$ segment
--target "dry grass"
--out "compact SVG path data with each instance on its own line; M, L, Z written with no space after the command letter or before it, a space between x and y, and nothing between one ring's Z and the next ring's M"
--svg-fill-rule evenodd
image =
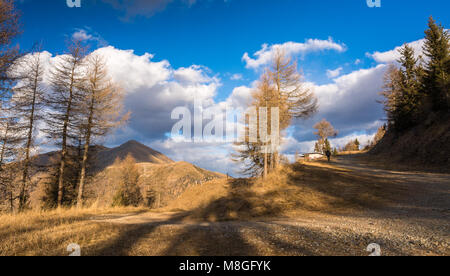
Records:
M365 219L356 219L365 216L364 210L382 208L407 196L405 180L401 177L390 178L383 174L368 174L356 167L345 169L345 162L336 163L321 162L299 163L282 168L271 174L266 180L256 179L218 179L190 188L168 207L160 210L161 214L148 213L146 209L126 208L104 209L66 209L43 212L31 211L27 213L14 215L0 215L0 255L33 255L57 256L70 254L66 251L68 244L75 243L81 246L83 256L96 255L221 255L225 254L240 255L272 254L285 255L286 244L295 245L301 229L310 240L303 241L305 246L297 247L291 254L335 254L327 250L338 244L342 254L348 254L348 245L355 243L354 253L367 244L365 240L361 244L361 236L367 236L365 232L354 232ZM307 227L295 228L291 236L284 236L287 229L285 225L273 229L270 220L283 220L283 217L309 220ZM435 233L445 232L445 227L439 220L436 228L429 228ZM205 227L204 221L230 221ZM350 226L345 225L344 218L355 219ZM264 218L269 218L269 224L259 224ZM329 227L339 231L328 235ZM324 246L312 246L316 241ZM266 251L275 244L274 251ZM322 251L310 251L311 247ZM329 218L333 218L332 224L328 223ZM255 220L259 228L255 231ZM413 225L408 221L404 225ZM431 236L424 232L424 237ZM390 253L400 254L395 250ZM390 220L387 225L392 228ZM137 216L126 216L141 213Z
M366 208L377 208L385 206L392 198L392 194L397 197L402 196L402 191L386 188L390 186L386 179L361 175L326 162L303 162L282 168L270 174L266 180L258 179L248 179L218 180L210 182L204 185L190 188L179 198L162 211L185 211L189 213L188 218L192 219L214 221L239 220L266 217L297 216L305 212L317 212L334 214L352 212Z
M145 211L145 209L135 208L115 208L103 209L89 208L80 210L76 209L63 209L51 211L30 211L25 213L10 215L11 214L0 215L0 256L10 256L61 255L68 255L67 246L72 243L78 244L85 248L96 249L113 237L118 235L120 229L109 225L100 224L91 222L91 218L95 216L101 216L113 214L122 214L137 213Z

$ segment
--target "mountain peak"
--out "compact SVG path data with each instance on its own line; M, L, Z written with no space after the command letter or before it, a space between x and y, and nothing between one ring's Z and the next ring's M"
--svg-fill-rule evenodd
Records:
M134 144L143 145L143 144L135 140L130 140L121 145L129 145L127 144L133 145Z
M175 162L163 154L135 140L131 140L123 144L118 147L104 150L98 153L97 158L98 162L97 163L103 168L107 167L113 164L116 159L125 159L129 154L135 159L137 163L169 164Z
M130 140L126 142L119 146L119 148L129 147L136 146L141 147L145 147L150 148L145 145L135 140Z

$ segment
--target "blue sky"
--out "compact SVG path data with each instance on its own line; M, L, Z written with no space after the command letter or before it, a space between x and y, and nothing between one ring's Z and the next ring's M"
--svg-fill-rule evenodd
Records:
M305 76L305 81L313 85L322 103L322 108L317 116L305 122L297 122L289 132L295 141L286 147L289 155L299 146L305 152L313 139L311 125L325 116L341 130L336 145L343 143L346 138L359 135L371 135L383 118L382 107L375 101L386 64L392 61L392 50L406 42L410 43L421 40L430 14L447 28L450 24L450 2L446 0L381 0L382 8L369 8L364 0L333 1L329 0L207 0L81 0L82 8L68 8L65 0L17 0L22 16L24 32L18 41L23 49L30 48L34 42L43 42L43 49L54 55L64 53L65 41L77 33L90 41L93 50L110 46L117 51L105 51L115 57L123 54L122 62L135 61L147 53L152 54L151 61L142 61L143 66L153 66L176 76L179 68L190 68L208 78L196 82L200 88L210 89L209 100L217 103L248 92L264 66L252 67L243 58L246 52L251 60L258 61L256 54L266 43L269 50L272 45L286 45L289 41L303 48L309 38L317 42L332 44L321 49L311 46L311 50L292 52ZM122 131L111 144L119 143L127 139L137 139L153 146L177 159L190 159L169 147L164 135L170 129L150 126L143 132L142 127L147 124L158 125L150 121L140 122L136 116L127 131ZM142 116L148 106L142 106L137 97L152 97L150 93L158 93L168 88L161 85L148 84L136 89L127 101L128 106ZM204 155L188 160L208 168L215 169L208 161L202 162ZM170 117L166 110L156 110L159 118ZM174 79L180 87L188 87L178 79ZM332 105L334 100L343 107L339 109ZM122 50L133 50L133 55L125 54ZM153 76L165 81L164 76ZM147 68L145 72L155 72Z
M301 42L308 38L326 39L331 36L335 41L345 43L350 50L340 56L312 55L300 65L311 80L324 81L325 71L329 67L336 67L350 60L364 59L367 52L388 50L403 43L416 40L422 36L428 16L432 15L446 26L450 24L450 2L443 0L382 0L382 8L368 8L365 0L348 0L344 1L320 0L198 0L196 4L189 5L182 1L171 1L164 10L157 12L152 16L147 15L137 15L125 20L126 10L114 9L111 5L98 0L82 0L82 8L68 8L64 0L39 1L35 0L26 0L19 6L23 11L23 20L25 31L20 43L25 47L36 41L43 41L45 48L51 52L61 52L64 48L64 38L78 28L90 28L110 44L121 49L133 49L139 54L146 52L155 53L157 59L168 59L174 67L184 67L194 64L203 64L218 73L240 73L252 78L256 77L245 70L241 59L244 52L252 53L260 49L263 43L273 44L294 41ZM366 60L364 65L369 66L371 61ZM355 68L344 68L350 70Z

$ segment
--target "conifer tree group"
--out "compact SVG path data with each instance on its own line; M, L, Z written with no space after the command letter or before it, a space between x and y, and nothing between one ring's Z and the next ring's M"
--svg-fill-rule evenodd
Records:
M428 114L433 112L442 113L448 112L450 105L450 36L447 30L442 26L437 24L431 16L428 23L428 28L425 32L423 51L424 56L417 56L413 48L406 44L399 50L400 57L397 62L399 66L391 65L385 76L385 82L384 89L381 93L384 97L384 104L387 115L389 129L400 133L420 123L427 118Z

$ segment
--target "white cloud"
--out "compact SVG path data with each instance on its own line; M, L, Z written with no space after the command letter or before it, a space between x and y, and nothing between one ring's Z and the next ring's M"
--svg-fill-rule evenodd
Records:
M247 85L236 87L228 97L221 102L214 101L222 80L211 74L208 68L198 65L180 68L173 68L168 60L156 61L154 55L147 53L139 55L132 50L121 50L110 46L99 49L95 52L105 56L112 79L120 84L126 92L125 104L127 109L133 112L130 122L126 127L118 131L108 140L109 144L119 144L130 139L135 139L143 142L168 155L175 160L185 160L207 169L231 173L236 167L229 158L232 148L230 144L222 143L203 144L182 142L176 142L167 138L166 134L170 132L175 121L171 120L171 113L174 108L180 106L192 107L194 97L200 99L206 108L212 107L219 112L227 105L236 108L245 108L251 101L251 94L256 82ZM319 100L319 111L311 120L295 122L295 128L283 148L288 155L296 151L309 152L314 147L315 139L312 126L323 118L328 119L340 131L341 136L331 141L334 146L342 146L351 139L357 137L364 143L382 122L384 114L381 105L377 103L382 84L383 74L388 66L381 64L372 68L359 70L340 76L342 69L338 68L334 74L338 73L329 84L323 85L309 83L305 84L314 90ZM265 47L254 61L254 65L263 63L274 47ZM46 63L53 62L60 57L51 57L51 53L46 53ZM290 53L301 53L297 50Z
M170 139L165 140L159 140L148 143L149 146L160 150L172 159L176 161L184 161L192 163L202 168L205 168L210 170L224 173L228 173L231 175L238 175L238 165L232 161L231 156L233 145L224 143L200 143L176 142Z
M366 55L371 58L373 58L376 62L388 64L389 63L396 63L396 62L400 57L400 55L399 50L404 46L399 46L394 49L389 51L383 52L379 52L377 51L373 53L367 53ZM417 58L420 55L424 56L423 55L423 46L425 41L426 40L423 39L415 41L408 43L408 44L415 52Z
M246 108L251 102L252 98L251 96L252 92L252 88L245 86L235 87L232 93L228 98L226 102L230 107L239 108Z
M176 80L180 82L181 83L187 84L198 83L206 83L210 82L214 79L210 77L205 74L210 71L208 68L197 65L193 65L187 68L180 68L176 70L173 73L175 81Z
M154 55L147 53L140 55L135 54L133 50L122 50L109 46L98 49L94 52L105 57L109 73L113 81L119 84L125 92L125 109L132 112L131 119L126 127L117 131L116 135L108 141L112 143L120 143L130 139L160 139L171 130L172 126L175 122L171 120L171 113L174 108L180 106L191 106L195 97L206 106L214 105L214 98L217 92L217 88L221 85L218 78L209 76L206 68L194 65L188 68L173 69L167 60L153 61ZM44 51L44 63L50 65L56 62L62 56L54 56ZM48 71L44 78L45 84L49 87L49 76Z
M341 73L343 69L344 68L340 67L334 70L327 70L327 77L331 79L334 78L338 77Z
M372 68L358 70L334 79L332 83L321 85L317 85L313 83L307 83L306 86L312 89L318 98L319 106L318 111L312 118L305 121L296 121L295 126L294 137L300 141L311 141L315 139L313 132L313 125L324 118L331 122L340 132L340 135L345 136L358 131L366 131L370 132L375 131L377 127L375 123L383 119L385 115L383 111L382 105L377 102L380 98L379 93L382 88L383 76L387 67L382 64Z
M274 56L277 50L283 50L286 54L290 56L325 50L334 50L338 52L343 52L346 50L346 46L342 44L335 43L331 38L327 40L312 39L308 39L305 43L291 42L287 42L283 44L277 44L269 46L268 44L262 45L262 49L258 51L253 54L254 58L250 57L247 51L244 55L242 59L246 64L246 68L251 69L257 69L261 67L270 63Z
M75 40L78 40L86 42L96 42L98 47L104 47L108 45L108 44L99 34L94 32L91 28L87 27L83 29L76 29L74 33L72 34L71 38Z
M92 35L88 34L86 30L81 29L73 33L72 38L76 40L87 41L87 40L91 40L93 37Z

